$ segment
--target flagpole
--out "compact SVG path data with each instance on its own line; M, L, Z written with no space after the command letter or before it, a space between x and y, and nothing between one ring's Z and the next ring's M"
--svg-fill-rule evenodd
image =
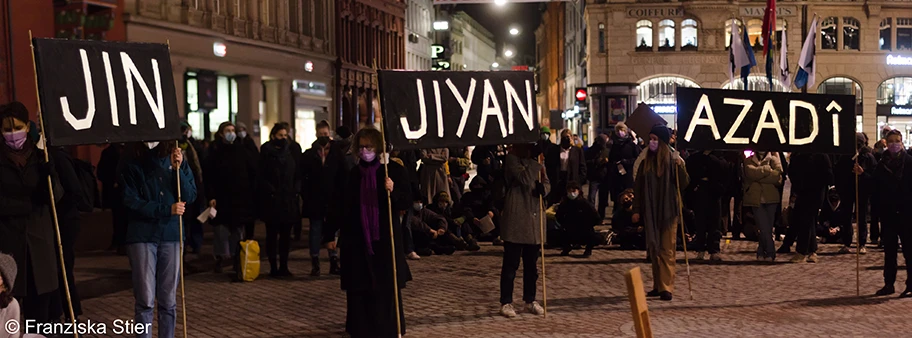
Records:
M807 4L802 5L802 32L801 36L806 38L808 29L808 21ZM801 93L807 93L807 82L801 88ZM803 51L803 43L799 50ZM798 71L800 71L801 64L799 67ZM800 56L799 59L800 62Z

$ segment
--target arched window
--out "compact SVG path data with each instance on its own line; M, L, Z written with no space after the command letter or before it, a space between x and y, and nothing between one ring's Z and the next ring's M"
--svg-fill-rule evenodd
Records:
M762 35L762 20L756 19L750 19L747 24L747 30L749 39L754 51L763 46Z
M648 20L641 20L636 23L636 40L637 38L636 47L636 51L651 51L653 44L653 23Z
M676 26L674 21L666 19L659 22L659 35L658 39L659 45L659 50L674 50L675 42L675 32Z
M877 104L888 105L907 105L912 104L912 81L912 77L895 77L886 80L878 86L877 93Z
M598 49L600 53L604 53L605 51L605 26L603 23L599 23L598 26Z
M663 76L649 79L640 83L638 87L638 100L647 104L657 113L666 120L668 127L675 128L676 98L676 90L678 87L699 88L700 86L693 81L681 77L669 76Z
M843 17L843 50L859 50L860 28L860 23L857 19L850 17Z
M837 41L836 28L838 19L835 17L828 17L822 21L821 28L821 49L837 50Z
M732 23L734 22L737 27L736 34L740 34L740 30L743 25L739 20L726 20L725 27L725 45L727 50L731 45L732 37L731 32L732 34ZM739 36L735 38L740 38L740 36Z
M765 91L786 92L790 92L792 88L786 88L777 78L772 78L773 86L772 90L770 90L769 81L765 76L757 75L750 75L748 78L748 88L745 90L754 91ZM730 89L743 90L745 89L742 81L740 78L736 78L734 83L728 82L721 89Z
M879 45L880 50L892 50L892 18L885 18L880 24L880 32Z
M856 95L856 104L862 104L862 90L860 85L852 79L844 77L833 77L822 82L819 86L817 90L818 93L826 94L849 95Z
M681 33L682 37L682 50L697 50L698 42L698 25L696 20L690 19L685 19L682 23Z
M901 51L912 50L912 18L896 18L896 46L897 50Z

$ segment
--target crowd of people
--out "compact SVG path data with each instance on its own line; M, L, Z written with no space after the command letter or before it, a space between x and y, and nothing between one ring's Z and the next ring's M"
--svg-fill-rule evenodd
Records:
M912 241L912 231L901 224L909 215L906 196L912 196L912 158L903 145L901 132L886 129L872 149L865 134L857 134L858 155L732 151L675 150L674 131L660 124L639 137L622 123L597 136L589 148L568 130L561 131L553 144L550 129L543 126L538 143L414 150L393 149L384 144L380 131L368 126L354 134L344 126L332 131L325 121L316 125L316 141L306 146L296 143L289 123L278 123L269 130L268 141L258 147L244 124L222 123L210 141L195 140L190 125L183 123L181 140L107 145L96 171L102 187L101 206L112 211L114 230L112 248L130 257L137 322L151 324L157 306L160 336L173 336L176 322L176 298L181 252L201 253L204 230L211 229L216 273L239 270L239 241L253 239L256 221L266 223L265 250L272 278L292 277L288 262L291 242L302 239L302 219L307 219L311 276L321 276L321 250L328 250L330 274L339 275L347 297L347 332L356 337L395 335L398 326L405 330L404 314L393 307L397 292L412 278L407 261L480 249L479 241L503 246L500 314L514 318L513 283L522 261L524 311L539 315L545 311L535 299L540 247L557 248L564 257L581 248L588 258L595 246L611 243L630 250L645 250L653 271L653 287L647 296L673 300L676 249L686 241L698 260L724 261L720 244L725 233L757 241L756 259L768 263L796 248L791 263L818 262L817 241L842 243L841 253L849 253L854 240L853 222L858 224L858 251L865 254L867 245L881 244L885 251L883 296L894 293L899 241ZM73 244L78 235L80 211L92 211L94 194L83 183L85 167L62 149L49 149L50 161L44 161L41 138L24 105L14 102L0 108L4 142L0 147L0 252L0 306L0 315L14 314L41 322L70 321L50 217L50 188L54 192L75 317L82 313L72 278ZM216 209L204 224L196 216ZM610 219L609 233L595 232ZM783 196L787 181L791 182L790 196ZM907 288L900 297L912 297L912 288ZM902 254L912 260L912 249Z

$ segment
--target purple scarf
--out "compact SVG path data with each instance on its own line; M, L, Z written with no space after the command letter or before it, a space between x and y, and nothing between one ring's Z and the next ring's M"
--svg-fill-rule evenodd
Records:
M379 241L379 202L377 196L378 189L377 184L377 170L380 164L378 160L373 163L359 166L361 175L360 190L361 221L363 232L365 237L366 247L369 254L373 256L372 241Z

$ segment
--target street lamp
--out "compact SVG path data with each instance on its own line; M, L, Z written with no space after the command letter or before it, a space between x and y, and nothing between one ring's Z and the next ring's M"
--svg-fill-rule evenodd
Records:
M448 21L437 21L433 23L433 29L436 30L440 31L444 30L448 30L449 27L448 22Z
M492 68L497 68L499 67L499 63L495 62L492 64Z
M504 53L505 57L510 58L514 55L514 53L513 51L508 49L507 51L506 49Z
M495 5L500 6L504 6L507 2L507 0L495 0Z
M511 28L509 31L510 35L515 36L519 34L519 29L515 28Z

